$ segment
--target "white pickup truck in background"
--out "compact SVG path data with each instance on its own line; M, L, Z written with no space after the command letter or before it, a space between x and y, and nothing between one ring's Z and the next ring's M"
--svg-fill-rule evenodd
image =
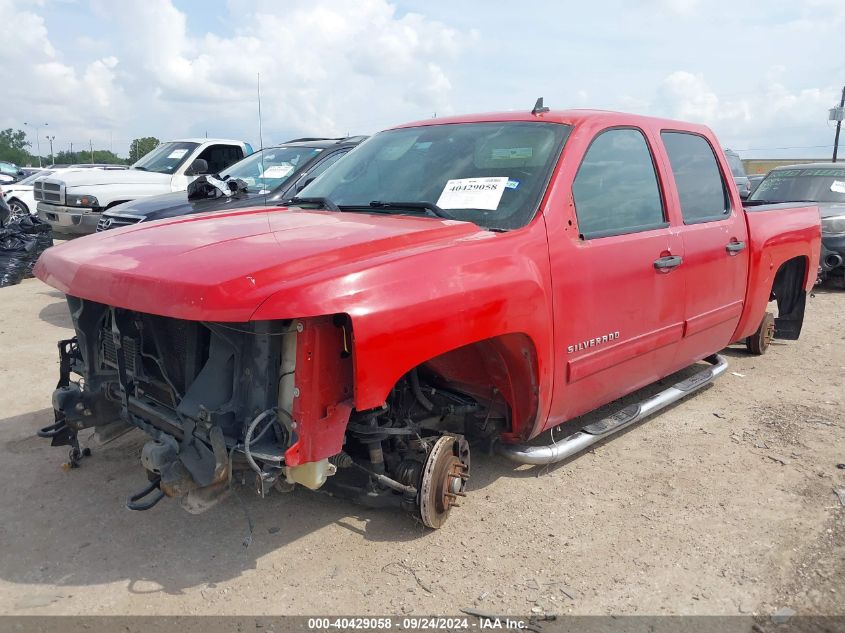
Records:
M118 204L143 197L184 190L193 179L203 174L215 174L252 153L251 145L242 141L219 139L196 138L164 142L127 169L110 171L100 170L89 170L69 172L58 176L41 178L34 183L34 196L39 217L50 224L55 232L62 233L83 234L95 232L97 223L103 211Z

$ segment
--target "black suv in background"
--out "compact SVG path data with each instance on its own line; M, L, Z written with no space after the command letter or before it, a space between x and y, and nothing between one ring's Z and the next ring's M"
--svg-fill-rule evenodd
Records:
M97 226L97 232L139 223L203 212L228 210L247 207L278 206L290 198L367 137L356 136L339 139L309 138L292 140L281 145L262 149L232 165L219 177L223 180L237 179L246 182L246 188L227 196L191 199L187 191L182 191L139 199L115 206L103 214Z

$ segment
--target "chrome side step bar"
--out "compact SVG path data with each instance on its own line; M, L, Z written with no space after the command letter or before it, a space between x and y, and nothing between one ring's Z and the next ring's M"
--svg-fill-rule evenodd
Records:
M705 359L711 366L675 384L652 397L639 403L630 405L603 419L585 426L580 430L559 441L549 445L507 444L497 443L496 447L499 454L514 461L526 464L541 465L554 463L565 459L585 449L591 445L615 433L700 389L725 372L728 366L727 360L723 356L716 354Z

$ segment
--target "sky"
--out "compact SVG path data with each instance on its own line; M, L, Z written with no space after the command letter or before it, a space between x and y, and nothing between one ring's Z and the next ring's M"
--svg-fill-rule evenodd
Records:
M0 48L0 128L26 129L33 151L49 152L45 136L55 136L54 151L93 146L126 156L132 138L151 135L163 140L192 136L244 139L258 148L298 137L370 134L398 123L451 114L531 108L540 95L552 109L599 108L682 119L710 125L723 143L746 157L829 157L835 133L827 111L838 103L845 80L845 0L758 1L686 0L504 2L487 0L0 0L0 23L5 43ZM260 76L262 124L259 132L257 89Z

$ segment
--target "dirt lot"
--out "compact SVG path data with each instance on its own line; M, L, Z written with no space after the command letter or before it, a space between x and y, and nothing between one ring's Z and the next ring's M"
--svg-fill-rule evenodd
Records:
M819 290L809 303L803 338L798 342L773 345L765 357L751 357L738 348L725 350L732 367L714 386L571 461L552 467L518 467L498 457L475 456L470 495L442 530L429 533L401 514L359 508L344 501L305 491L258 500L248 489L242 489L243 506L232 497L204 515L192 516L166 501L145 514L124 509L126 495L144 483L138 457L144 436L133 432L98 448L79 470L62 471L67 449L52 449L33 433L51 421L50 395L57 379L56 339L71 335L63 296L34 279L0 293L0 492L0 614L453 614L466 607L494 613L767 614L786 606L800 613L845 614L845 512L832 489L845 487L844 461L845 291ZM244 506L255 524L250 547L242 545L248 529Z

